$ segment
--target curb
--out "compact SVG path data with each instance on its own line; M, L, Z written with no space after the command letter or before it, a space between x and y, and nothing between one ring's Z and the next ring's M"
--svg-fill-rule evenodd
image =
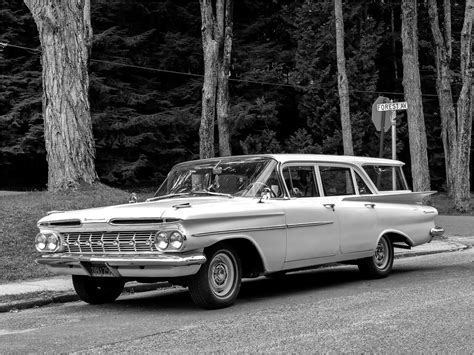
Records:
M4 303L0 303L0 313L5 312L15 312L26 309L45 306L50 304L74 302L80 299L72 289L71 291L57 291L52 295L47 295L30 299L26 299L8 302ZM394 258L397 259L419 256L446 253L460 251L472 248L472 245L467 245L457 241L454 241L451 249L411 251L395 253ZM168 282L159 282L157 283L145 284L133 283L130 285L126 285L122 294L130 294L151 291L173 287L173 285ZM28 297L28 292L22 296Z
M55 303L65 303L79 301L79 298L73 289L72 291L53 292L56 294L36 297L29 299L18 300L4 303L0 303L0 313L9 312L15 312L21 310L32 308L40 307ZM173 287L169 282L159 282L158 283L144 284L133 284L125 286L122 294L130 294L150 291ZM28 297L28 294L24 294L25 297Z
M412 257L419 256L430 255L434 254L447 253L465 250L469 249L473 246L469 245L468 245L455 241L457 242L451 242L452 248L448 249L436 250L425 250L415 251L409 250L411 251L395 253L394 258L397 259Z

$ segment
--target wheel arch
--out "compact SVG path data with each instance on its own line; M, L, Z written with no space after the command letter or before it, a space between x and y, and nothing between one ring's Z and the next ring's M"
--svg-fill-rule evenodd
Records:
M395 248L398 244L402 243L406 244L407 247L410 248L414 246L414 242L413 241L409 236L402 232L397 230L391 229L387 229L389 230L384 230L378 237L376 242L375 247L383 236L387 236Z
M207 247L205 249L212 247L225 246L227 245L233 248L237 253L241 261L242 272L242 276L248 278L256 277L262 275L265 271L265 264L261 252L256 244L250 239L244 236L231 236L219 239L218 241Z

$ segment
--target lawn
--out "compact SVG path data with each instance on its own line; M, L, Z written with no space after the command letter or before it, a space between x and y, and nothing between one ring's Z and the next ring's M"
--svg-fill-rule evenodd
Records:
M68 210L88 208L127 203L130 194L122 190L111 188L101 184L97 184L92 187L82 188L77 191L66 193L52 193L44 191L29 192L24 194L0 196L0 284L16 280L45 277L49 275L44 266L37 265L34 261L38 254L34 246L34 239L38 231L36 224L38 220L52 210Z
M112 188L99 184L92 187L84 188L74 192L64 193L52 193L44 191L29 192L24 194L0 196L0 283L10 282L16 280L45 277L50 275L43 266L37 265L34 261L38 254L34 247L34 238L38 231L36 222L50 210L70 210L105 206L109 205L126 203L130 194L122 190ZM432 204L439 209L439 214L452 215L456 214L451 203L445 194L433 195ZM146 190L139 193L139 200L142 201L146 198L152 196L152 192ZM474 215L473 211L469 215Z

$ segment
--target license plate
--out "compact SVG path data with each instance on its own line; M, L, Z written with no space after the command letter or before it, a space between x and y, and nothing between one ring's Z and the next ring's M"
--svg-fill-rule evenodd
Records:
M112 273L106 266L102 265L91 265L90 267L91 275L95 277L115 277Z

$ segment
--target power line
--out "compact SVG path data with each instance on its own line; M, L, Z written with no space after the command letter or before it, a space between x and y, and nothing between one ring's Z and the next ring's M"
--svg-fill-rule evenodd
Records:
M125 67L162 73L180 75L191 77L196 77L203 78L204 74L199 74L179 71L164 69L155 68L135 65L96 59L91 58L90 61L95 63L99 63L108 65ZM295 85L291 84L277 83L256 80L246 79L228 78L229 81L253 84L294 88L306 89L310 86ZM378 91L358 90L349 90L355 93L380 94L400 96L404 96L406 94L399 92ZM41 50L35 48L31 48L10 44L11 43L0 42L0 46L2 49L8 46L11 47L39 53ZM429 97L439 97L435 94L423 94L420 96Z

